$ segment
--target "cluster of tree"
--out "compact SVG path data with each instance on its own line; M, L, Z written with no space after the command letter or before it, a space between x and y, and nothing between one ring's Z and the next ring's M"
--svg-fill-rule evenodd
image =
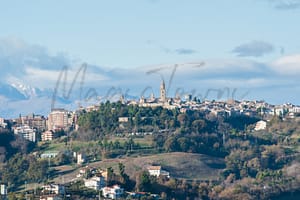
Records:
M283 193L297 191L300 187L300 179L293 175L287 173L287 168L299 159L299 154L296 147L300 144L296 141L292 142L294 143L288 142L292 140L289 136L293 135L294 131L298 131L295 127L296 122L287 121L286 123L291 125L291 129L287 128L282 121L275 118L275 119L279 124L275 123L273 118L270 124L269 130L259 132L243 131L238 134L231 135L227 141L225 147L229 153L225 158L226 166L222 174L223 179L214 190L215 192L214 197L222 199L268 199L273 196L277 196ZM286 128L287 132L283 133L281 128L275 131L274 126L276 127L280 126ZM282 138L288 138L283 140ZM274 132L269 132L271 130Z
M110 134L126 132L138 132L147 130L148 131L155 131L163 129L171 129L173 130L180 127L185 128L192 128L195 132L204 131L210 128L209 124L206 124L206 121L197 119L204 119L204 114L198 111L189 111L186 113L180 113L178 109L168 110L161 107L140 107L136 105L124 105L119 102L115 103L111 103L107 102L100 105L99 110L86 113L82 113L79 117L78 122L81 131L85 131L92 130L95 137L101 137L107 134ZM128 122L122 127L118 126L120 125L119 120L118 122L119 117L128 117Z
M24 139L24 138L18 135L13 134L11 131L5 130L1 130L0 133L0 163L2 163L8 160L15 154L19 152L25 154L30 152L35 146L35 144L34 143Z
M206 153L212 155L224 156L227 153L223 147L223 134L232 131L242 131L250 124L259 120L257 118L246 116L240 116L224 118L220 117L209 117L207 113L195 110L189 110L184 113L180 113L178 109L169 110L161 107L140 107L136 105L124 105L119 102L115 103L106 102L100 105L99 110L80 114L78 122L80 127L79 131L72 134L73 139L88 141L91 140L103 140L107 135L114 134L119 134L122 132L137 132L150 131L154 134L153 143L153 147L162 150L169 151L177 151L201 153ZM119 117L128 117L128 122L120 128ZM111 149L120 147L117 143L113 144L103 145ZM163 133L159 132L164 129Z
M1 180L6 183L7 183L10 188L13 188L23 184L26 182L34 182L38 183L42 182L46 180L49 174L49 171L48 164L47 160L38 160L35 156L31 155L27 155L19 153L17 153L2 167L0 177L1 175Z

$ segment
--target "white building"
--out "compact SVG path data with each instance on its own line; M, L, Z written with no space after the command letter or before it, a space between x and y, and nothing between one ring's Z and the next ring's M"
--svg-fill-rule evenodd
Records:
M14 130L14 134L20 135L26 139L33 142L36 142L36 130L32 128L27 125L23 125L23 126L14 127L13 130Z
M7 194L7 186L3 184L1 184L0 189L1 187L0 193L1 195L6 196Z
M56 151L49 151L47 152L43 152L45 153L41 154L41 158L45 159L48 158L55 158L58 154L60 152Z
M278 106L274 108L274 114L277 116L283 116L285 114L285 110L282 106Z
M261 120L257 122L255 127L254 130L257 131L261 130L265 130L267 126L267 122L262 120Z
M0 117L0 127L6 128L7 124L6 122L5 124L5 119Z
M97 177L99 176L95 176L89 179L85 179L84 182L85 187L96 190L100 190L101 188L105 186L105 181L103 176Z
M43 193L58 194L58 195L66 193L65 192L65 187L63 185L53 184L48 184L50 185L46 185L42 186L43 192Z
M296 106L292 108L291 112L296 113L300 113L300 106Z
M79 165L83 164L86 160L85 155L81 153L77 153L76 156L78 166Z
M161 169L161 166L150 166L147 168L150 175L153 176L160 177L158 176L163 176L170 177L169 172Z
M104 197L112 199L116 199L120 197L124 194L124 189L122 188L118 185L115 185L111 187L106 187L102 188L102 193Z
M148 171L151 176L156 176L157 178L160 174L161 170L161 166L149 166L148 169Z

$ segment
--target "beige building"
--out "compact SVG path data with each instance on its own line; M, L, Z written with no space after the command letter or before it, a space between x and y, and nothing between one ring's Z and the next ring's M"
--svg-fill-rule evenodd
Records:
M69 124L68 117L68 111L64 109L53 109L49 115L48 114L48 119L47 123L48 127L48 130L58 130L67 128Z
M55 137L55 133L51 130L50 130L43 132L41 135L41 140L44 141L52 141Z
M30 114L26 116L20 116L17 122L22 125L27 125L34 128L39 132L41 131L45 131L46 129L46 120L44 116L32 114Z
M160 100L163 102L167 101L166 100L166 93L165 84L163 80L160 87Z

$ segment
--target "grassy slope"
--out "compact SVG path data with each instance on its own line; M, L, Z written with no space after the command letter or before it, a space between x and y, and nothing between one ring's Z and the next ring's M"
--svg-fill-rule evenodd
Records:
M224 159L216 158L200 154L184 153L175 152L173 153L166 153L148 156L138 157L130 157L118 159L108 159L101 161L89 164L89 166L100 168L104 169L108 167L112 167L117 174L118 172L118 163L120 162L125 165L126 173L133 178L135 173L141 170L146 170L147 166L152 165L161 165L164 169L169 171L171 177L180 178L191 180L213 180L218 179L219 173L224 167ZM69 173L65 173L65 181L70 180L75 177L79 170ZM61 177L55 180L60 181ZM64 169L60 167L59 169Z
M44 144L44 147L43 152L56 151L62 151L66 150L67 147L64 142L61 142L60 139L56 139L56 140L49 142L51 143L45 144L43 143L45 142L41 142L40 141L39 146L41 146ZM75 149L79 151L83 148L86 147L93 146L98 144L98 141L81 142L79 141L72 141L71 144L72 149ZM142 147L151 147L152 143L152 139L148 136L145 136L145 138L135 138L133 139L135 143L139 144ZM117 140L123 145L124 142L129 140L129 138L113 137L111 137L106 141L110 142L110 141L114 142Z

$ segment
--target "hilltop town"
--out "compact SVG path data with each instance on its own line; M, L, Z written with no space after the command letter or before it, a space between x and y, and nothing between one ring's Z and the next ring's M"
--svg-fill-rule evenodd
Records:
M265 121L269 121L275 116L281 117L284 120L298 118L300 115L300 106L287 103L280 105L273 105L263 101L238 100L230 99L221 101L211 100L207 100L201 101L191 95L185 95L184 97L178 96L174 98L168 98L166 95L166 90L164 81L162 81L160 88L160 98L155 98L154 94L151 94L149 98L141 97L138 101L134 100L125 100L124 96L120 96L120 102L125 105L133 105L141 107L161 107L170 110L177 109L182 113L192 110L199 111L213 117L226 117L243 115L253 117L259 117ZM84 108L82 107L73 111L69 111L62 108L52 109L48 116L44 116L33 114L34 113L24 116L20 116L14 119L8 119L0 118L0 127L5 128L9 125L15 134L20 135L26 139L33 142L51 140L55 138L54 132L62 130L69 131L78 129L78 117L82 111L87 112L97 111L102 104L92 105ZM128 122L128 116L119 117L119 122Z
M258 190L254 195L269 197L278 193L268 182L270 177L276 177L278 184L285 180L292 184L299 185L299 176L289 177L292 173L291 169L297 169L300 165L296 161L298 157L300 150L297 146L299 139L300 106L291 104L271 105L264 101L253 101L228 99L223 101L209 100L201 101L191 95L187 95L183 98L179 96L172 98L167 97L165 83L161 82L160 97L156 99L152 93L149 98L141 97L138 101L132 100L127 100L121 95L119 102L107 102L71 111L60 108L51 110L48 116L31 114L13 119L6 119L0 118L1 137L9 142L1 147L0 156L3 169L1 176L1 198L13 199L22 196L32 199L37 197L41 200L82 198L91 199L103 197L113 199L141 199L166 199L175 195L195 197L234 195L228 191L245 181L250 189L254 187L252 183L255 179L260 180L259 186L263 191ZM4 169L16 162L20 163L30 161L35 166L18 166L28 171L24 174L19 176L19 180L14 183L14 174L9 174ZM170 185L173 181L183 184L187 187L202 187L206 192L187 191L179 187L177 192L172 192L175 186ZM197 157L199 164L193 160L194 156L208 156L207 158ZM248 159L236 157L245 154L249 154ZM187 167L178 166L184 159ZM240 159L245 164L233 163ZM260 156L254 154L254 150L261 152ZM195 168L194 172L188 172L190 167ZM213 193L218 185L220 192ZM284 189L287 191L296 189L292 187ZM264 193L265 189L269 191L269 196ZM202 173L201 168L205 168L207 172ZM166 193L163 188L169 188ZM208 164L205 160L212 160ZM169 163L163 162L170 159Z

